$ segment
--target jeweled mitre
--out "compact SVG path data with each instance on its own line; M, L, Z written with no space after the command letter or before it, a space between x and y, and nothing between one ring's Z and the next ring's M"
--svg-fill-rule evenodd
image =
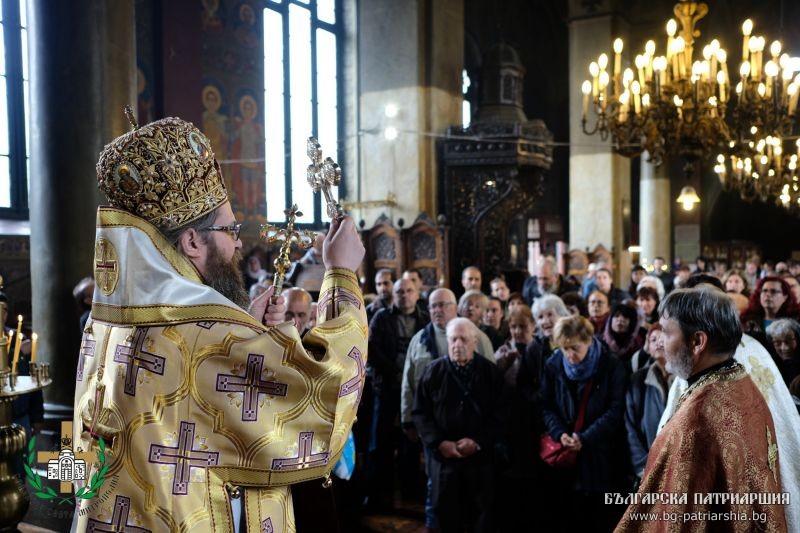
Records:
M192 124L177 118L165 118L137 128L119 137L107 145L101 153L97 166L98 186L106 195L113 206L124 209L145 219L161 229L170 229L180 227L212 211L227 201L227 194L219 166L211 150L209 141L203 133Z

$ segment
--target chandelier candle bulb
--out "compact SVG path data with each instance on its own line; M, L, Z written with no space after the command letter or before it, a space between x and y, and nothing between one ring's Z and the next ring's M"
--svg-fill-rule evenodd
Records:
M794 83L790 83L787 91L789 96L789 100L788 111L789 116L794 116L798 100L798 86ZM798 153L800 153L800 145L798 145Z
M750 37L753 27L753 23L751 19L746 19L742 25L743 40L742 55L742 62L748 61L750 48Z
M608 56L604 53L602 53L598 58L598 65L601 71L601 72L606 70L608 63Z
M718 66L718 61L720 49L719 40L715 39L710 43L711 53L710 61L711 69L711 75L712 79L716 77Z
M590 74L592 77L592 95L593 99L596 99L598 95L598 85L599 67L596 62L592 62L589 67Z
M607 103L607 89L609 81L609 76L607 72L603 71L600 74L601 101L601 107L604 111Z
M585 119L587 115L588 111L589 99L589 95L592 91L592 84L587 80L582 83L583 103L583 118Z
M780 42L781 41L776 40L771 43L770 50L770 52L772 56L772 58L776 63L778 62L778 58L780 55L781 50L782 46Z
M621 54L623 50L623 42L619 37L613 42L614 58L614 74L615 78L618 77L621 71Z
M722 103L726 102L725 87L725 75L723 71L719 71L716 77L719 88L719 99Z
M730 78L728 72L726 60L727 60L727 53L724 49L720 49L717 53L716 56L721 68L725 75L725 77L728 81Z
M651 40L648 40L645 46L646 56L645 67L646 65L646 79L648 82L652 80L653 74L653 65L655 50L655 42Z
M645 76L644 72L645 60L646 62L645 56L637 55L634 62L637 69L638 75L639 84L644 86L645 82Z
M674 52L673 44L674 36L676 32L677 28L677 24L674 19L670 19L666 25L666 30L668 35L667 48L667 61L669 62Z

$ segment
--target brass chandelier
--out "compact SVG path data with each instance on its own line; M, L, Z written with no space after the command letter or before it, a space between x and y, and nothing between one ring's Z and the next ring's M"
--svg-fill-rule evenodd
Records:
M796 113L800 80L794 73L798 68L798 59L782 53L780 41L771 42L764 61L766 38L752 34L753 24L748 18L743 24L742 61L738 71L738 81L734 85L728 69L728 55L715 38L695 56L695 39L701 34L694 25L709 12L706 3L682 1L674 6L675 19L670 19L666 25L667 40L665 54L658 56L655 41L647 40L642 54L636 55L632 68L622 69L623 40L617 38L613 44L613 62L605 52L589 65L590 79L582 84L583 102L582 127L585 134L599 134L604 141L611 136L614 150L624 156L634 157L646 150L654 163L660 164L666 155L680 156L685 162L684 171L689 177L696 161L716 156L715 170L725 190L737 190L744 199L776 200L779 204L800 209L800 194L796 169L800 148L794 144L797 126ZM594 126L588 127L590 110L595 116Z

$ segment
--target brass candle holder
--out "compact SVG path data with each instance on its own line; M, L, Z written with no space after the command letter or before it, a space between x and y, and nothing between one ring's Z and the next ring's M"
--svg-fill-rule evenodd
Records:
M11 463L26 449L27 439L25 428L13 422L12 403L14 399L42 388L50 384L48 363L33 363L31 367L31 376L18 375L9 368L8 358L9 338L0 335L0 503L0 531L17 531L16 525L25 517L30 504L30 498L22 481L13 473Z

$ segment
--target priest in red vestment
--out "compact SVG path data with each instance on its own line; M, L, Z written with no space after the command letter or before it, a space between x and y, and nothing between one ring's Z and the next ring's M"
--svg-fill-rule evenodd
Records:
M778 451L773 421L767 405L753 381L732 356L742 336L741 325L731 300L722 292L711 288L675 290L662 302L660 322L664 332L662 337L669 371L689 381L689 386L680 399L674 415L657 437L650 451L639 493L630 497L631 503L616 530L620 532L682 531L787 532L784 509L788 496L781 494Z

